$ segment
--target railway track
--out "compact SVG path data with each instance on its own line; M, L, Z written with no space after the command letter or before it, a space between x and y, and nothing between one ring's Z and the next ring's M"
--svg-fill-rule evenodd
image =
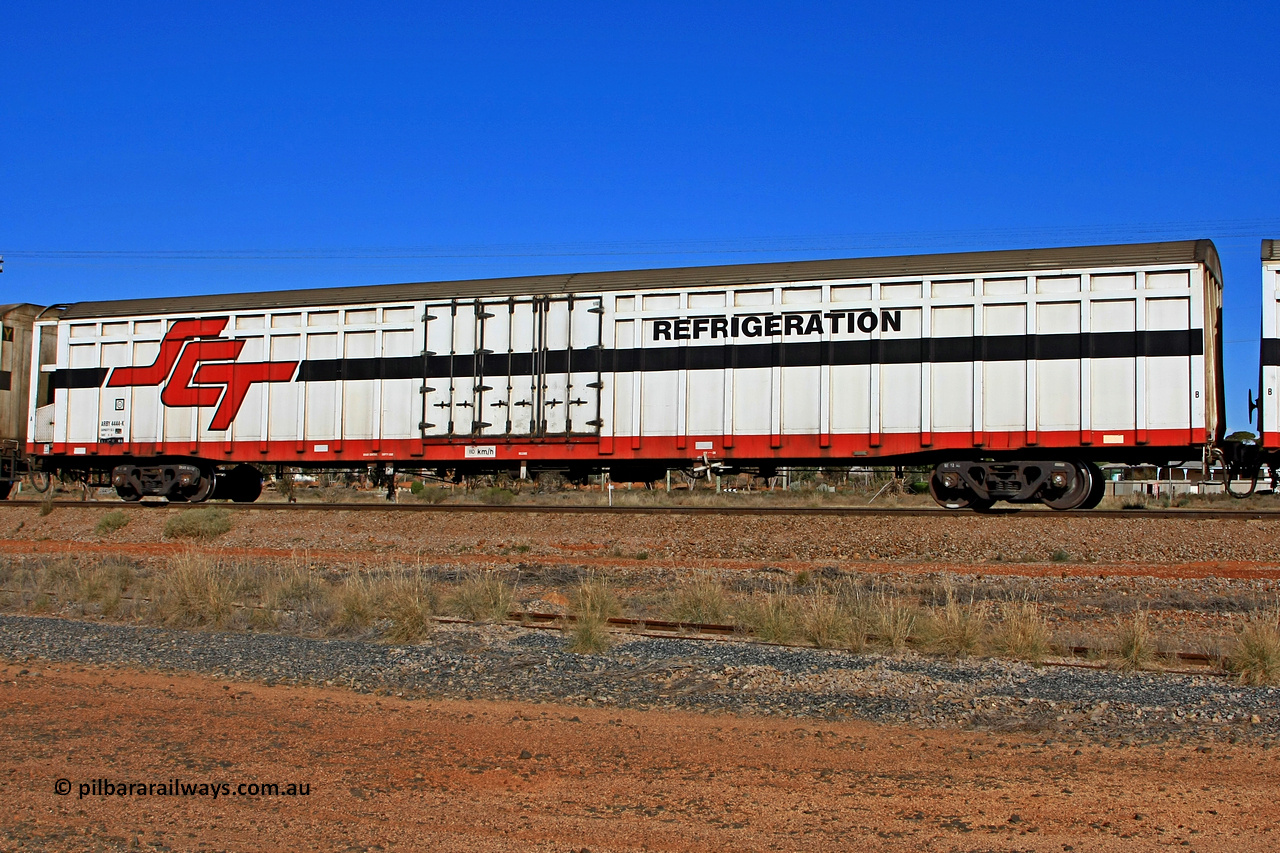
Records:
M673 636L694 640L733 639L775 645L799 645L770 643L757 639L739 627L731 625L649 620L613 616L605 621L610 631L654 637ZM1121 656L1120 650L1107 647L1073 645L1053 649L1055 656L1043 661L1044 665L1104 669ZM1166 663L1195 668L1191 669L1174 669L1167 666L1163 671L1173 674L1204 674L1227 675L1220 658L1200 652L1176 651L1163 655ZM523 611L514 611L508 614L508 621L529 628L561 630L577 621L575 616ZM472 620L437 617L437 621L473 624ZM868 634L864 639L870 645L882 638Z
M970 518L977 514L937 507L805 506L778 507L718 506L627 506L539 504L512 504L508 505L357 502L264 502L240 504L217 502L202 505L254 511L329 511L400 513L446 513L570 514L774 516L881 516ZM1160 518L1247 520L1280 519L1280 509L1104 509L1060 511L1046 509L1009 507L996 509L982 515L1015 518L1098 518L1127 519ZM138 506L146 508L185 507L189 505L147 501L131 504L121 501L89 501L64 499L52 501L53 506L78 507L94 506L111 507ZM40 506L40 502L16 500L8 502L13 506Z
M803 644L769 642L755 637L747 630L735 625L619 617L605 619L606 629L612 633L651 637L675 637L695 641L729 640L804 648ZM1071 645L1052 649L1053 654L1040 663L1051 666L1105 669L1121 655L1117 648ZM1220 658L1200 652L1174 651L1164 655L1165 666L1161 668L1165 673L1227 675ZM530 629L563 631L578 621L575 615L513 610L507 614L506 624ZM434 622L472 625L481 624L473 619L438 615L432 618ZM262 605L233 602L232 608L266 611L274 609ZM123 595L120 600L148 603L152 600L144 596ZM873 645L882 638L869 633L862 640ZM0 587L0 592L19 596L23 590ZM46 590L42 594L55 600L60 597L55 590ZM292 613L287 609L276 609L280 613ZM1180 670L1174 666L1189 667Z

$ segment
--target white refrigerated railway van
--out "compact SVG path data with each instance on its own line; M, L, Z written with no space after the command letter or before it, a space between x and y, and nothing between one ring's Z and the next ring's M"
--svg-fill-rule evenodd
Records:
M1204 241L792 262L71 304L36 323L28 451L56 467L113 472L120 493L208 497L216 474L260 466L356 467L370 463L455 471L553 468L649 479L666 468L699 464L751 471L793 465L938 463L935 494L948 505L978 505L997 498L1080 504L1079 493L1093 491L1091 462L1197 458L1221 435L1221 275L1213 243Z

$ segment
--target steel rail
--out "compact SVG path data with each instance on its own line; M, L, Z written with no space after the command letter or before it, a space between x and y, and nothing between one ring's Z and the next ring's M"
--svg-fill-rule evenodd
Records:
M927 507L811 506L768 507L724 506L609 506L540 504L511 504L507 505L349 502L270 502L248 503L211 502L195 504L144 501L135 503L113 500L63 500L52 501L53 506L64 507L101 506L105 507L184 508L211 506L254 511L312 511L555 514L779 516L901 516L905 517L1046 519L1051 518L1108 518L1131 519L1156 518L1255 520L1280 519L1280 509L1129 509L1055 510L1035 508L1003 508L983 513ZM38 501L11 500L9 506L40 506Z
M619 617L605 619L605 626L613 632L653 638L668 637L703 642L728 640L747 643L795 648L811 648L797 643L783 643L761 640L740 626ZM1106 669L1121 655L1118 650L1105 647L1068 646L1054 648L1060 657L1050 656L1038 663L1047 666ZM1222 667L1222 658L1199 652L1174 651L1163 655L1164 660L1201 667L1193 670L1139 668L1145 672L1194 675L1205 674L1223 676L1232 675ZM530 629L560 631L577 622L575 615L513 610L502 624ZM232 602L231 608L292 613L288 608L272 608L263 605ZM457 617L433 616L433 622L469 625L481 624L475 620ZM122 595L120 600L151 602L151 597ZM0 593L22 595L23 590L0 587ZM882 638L874 634L864 636L866 643L874 643ZM57 600L59 593L51 590L41 593ZM856 654L852 649L833 648L828 651L844 651Z
M760 640L739 626L618 617L605 620L607 627L617 632L650 637L677 637L683 639L708 641L728 639L759 644L806 648L795 643L777 643ZM1108 669L1121 654L1119 649L1073 645L1053 648L1061 657L1042 660L1043 665L1097 669ZM1222 667L1220 658L1200 652L1175 651L1162 655L1169 662L1202 667L1194 670L1162 669L1158 671L1170 674L1201 674L1230 675ZM563 630L578 620L574 615L521 611L513 611L508 614L508 622L518 622L522 627L555 630ZM873 644L883 638L873 634L864 636L864 642ZM440 619L436 620L474 624L464 619Z

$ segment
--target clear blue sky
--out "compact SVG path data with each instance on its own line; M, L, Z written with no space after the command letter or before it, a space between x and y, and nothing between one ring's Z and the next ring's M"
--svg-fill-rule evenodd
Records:
M111 4L7 4L0 14L0 301L49 302L675 265L1209 237L1223 254L1226 283L1230 422L1243 429L1245 389L1256 384L1260 298L1259 239L1280 236L1280 138L1273 119L1280 78L1280 5L1160 3L860 4L361 4Z

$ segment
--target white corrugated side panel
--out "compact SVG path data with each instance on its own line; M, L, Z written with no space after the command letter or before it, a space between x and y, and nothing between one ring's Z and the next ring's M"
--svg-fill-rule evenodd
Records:
M931 429L940 432L968 431L973 429L974 405L974 370L972 362L950 362L932 364L932 388ZM968 306L933 307L931 321L933 338L972 337L974 333L974 307Z
M463 374L452 377L431 377L426 380L425 423L429 424L424 431L426 435L445 435L471 432L472 381L470 375ZM452 305L429 305L426 309L426 350L440 359L454 353L470 355L475 351L475 307L467 304Z
M382 381L380 408L381 437L387 439L402 439L418 437L420 433L418 425L422 417L423 395L418 392L425 380L408 378L404 379L386 379ZM382 333L382 352L384 358L394 358L420 356L421 345L415 345L415 331L411 329L385 329Z
M872 365L833 365L830 369L830 382L823 392L829 397L830 431L836 434L862 434L871 432L872 420ZM858 309L872 304L872 287L870 283L854 284L835 284L829 287L830 309ZM842 325L841 331L828 337L836 340L849 339L850 335Z
M641 374L640 393L640 429L642 435L663 436L672 436L677 434L678 405L680 372L672 371L643 370ZM643 341L646 347L653 345L653 320L647 319L642 322ZM672 294L664 294L663 297L680 298ZM664 307L659 310L670 310Z
M1028 361L990 361L982 364L982 388L980 393L982 412L982 427L984 432L1013 432L1027 430L1027 385ZM1028 308L1024 301L1017 304L999 302L983 305L983 334L994 336L1026 335L1028 329L1027 324ZM1013 298L1008 294L1002 294L1000 298ZM1025 280L1021 289L1025 295Z
M162 385L130 387L131 414L128 441L150 443L163 441L164 408L161 398ZM132 365L148 365L154 363L160 354L161 340L164 336L167 324L163 320L151 318L132 321Z
M533 429L537 391L533 375L511 376L510 406L509 410L513 435L529 435ZM511 311L510 329L511 333L509 349L518 353L532 352L535 346L536 324L533 302L516 302Z
M1147 357L1147 429L1177 429L1190 427L1191 386L1191 358L1183 356ZM1190 317L1190 296L1167 298L1150 298L1146 300L1146 329L1150 331L1187 329Z
M879 419L880 431L887 433L904 433L919 432L922 422L922 364L881 364L878 369L880 394ZM878 308L901 311L901 328L897 331L880 329L877 336L888 341L896 338L920 340L923 330L923 307L894 308L903 300L911 299L919 301L922 295L922 283L881 285ZM869 336L863 333L850 336L855 339Z
M507 377L504 371L501 375L486 373L482 384L488 389L477 396L476 420L486 425L479 430L484 435L506 435L510 398ZM512 315L509 303L501 302L482 305L482 314L487 315L481 318L482 347L489 353L506 355L510 347Z
M804 365L785 367L779 371L780 387L780 432L787 434L814 434L820 432L822 407L822 367ZM820 286L782 287L781 298L784 312L802 312L807 314L823 311L823 290ZM829 337L825 334L816 336L807 335L799 339L807 342L824 340Z
M214 439L227 438L236 441L261 441L263 437L265 406L268 383L254 383L247 390L231 427L229 436L224 432L212 433L202 430L202 434ZM255 321L253 334L236 331L236 337L244 342L244 347L237 358L239 362L254 363L268 360L266 337L260 330L261 326ZM202 409L202 428L208 426L213 416L211 409Z
M648 373L639 379L642 433L650 435L715 434L718 422L727 434L764 435L780 427L787 434L819 432L851 433L979 430L983 432L1186 429L1194 423L1197 357L1090 357L1082 350L1081 357L1032 361L952 362L831 366L824 385L822 368L804 366ZM1151 273L1150 300L1137 271L1100 271L1095 274L1054 274L926 283L890 282L877 289L880 299L873 302L871 285L833 284L824 303L767 301L774 291L756 287L730 296L725 314L806 312L854 308L899 312L901 330L879 328L869 335L842 327L836 335L825 330L822 340L906 339L1037 334L1126 333L1188 328L1197 307L1186 270ZM673 294L639 295L649 318L712 314L690 292L681 300ZM635 409L634 391L618 390L615 402L616 433L624 436ZM723 345L727 341L654 341L652 318L642 325L642 347ZM814 340L804 336L737 338L737 346ZM784 300L802 288L779 288ZM672 420L685 410L684 424Z
M72 389L60 389L55 397L55 441L91 442L105 436L105 423L123 423L122 440L147 443L161 441L187 443L195 436L202 442L296 441L303 437L329 443L343 436L360 439L417 437L421 410L418 379L383 380L369 379L342 382L260 382L250 385L229 432L208 429L217 407L168 407L162 403L162 386ZM344 312L359 319L349 328L334 310L231 316L220 338L244 341L237 363L294 362L304 359L365 358L388 357L420 356L421 347L412 328L379 329L374 308ZM142 317L102 324L61 324L62 357L58 361L69 368L144 366L154 363L160 351L160 342L174 318ZM403 306L383 309L385 318L397 324L413 321L421 309Z
M1184 429L1191 427L1191 403L1197 372L1193 371L1193 358L1179 357L1149 357L1145 359L1146 381L1146 429ZM1145 326L1146 331L1177 330L1189 328L1192 311L1192 289L1189 272L1153 272L1146 275Z
M581 358L569 365L567 414L569 431L576 435L594 435L600 431L599 423L602 392L598 386L604 368L599 362L598 351L601 344L602 326L602 298L580 298L573 299L570 323L571 335L570 342L572 350L579 353L593 352L594 357L585 360Z
M267 439L273 441L295 441L301 438L299 431L299 414L303 399L302 384L295 382L267 383ZM283 326L276 326L270 338L270 360L275 361L297 361L302 359L302 336L296 331Z
M474 376L456 370L454 376L448 381L452 388L452 408L439 410L453 421L453 434L470 435L475 419L476 384ZM477 318L474 304L459 303L452 317L452 353L460 355L474 355L477 345Z
M1079 430L1081 425L1080 386L1081 362L1072 358L1036 361L1036 428L1042 431ZM1080 333L1080 301L1042 302L1036 306L1036 335L1075 334ZM988 393L1001 393L999 389L991 389ZM1055 294L1063 291L1053 290Z
M101 393L99 388L76 388L67 390L67 441L74 443L83 442L96 442L98 438L98 416ZM74 340L70 341L67 364L71 369L100 367L100 355L99 346L96 340Z
M344 381L342 416L342 440L370 440L377 437L377 400L379 379L359 379ZM371 329L357 330L348 329L343 336L343 354L345 359L369 359L377 357L377 332Z
M130 428L131 388L104 388L100 395L98 440L128 441L130 437ZM131 362L133 348L128 340L112 340L102 342L100 352L102 367L128 366ZM127 324L114 323L115 330L113 338L120 334L119 327Z
M310 442L326 442L336 437L337 417L341 400L338 381L313 381L306 383L305 393L304 438ZM311 360L329 360L337 358L339 354L337 331L317 331L309 328L306 335L306 359Z
M688 382L686 426L686 435L719 435L723 430L726 370L697 370L688 372Z
M606 415L603 431L608 434L619 436L631 435L633 420L637 414L633 384L629 373L618 373L610 382L612 406L612 412ZM632 319L614 318L612 337L612 346L619 349L630 349L634 346L636 321ZM606 334L606 347L610 345L608 332Z
M549 434L561 434L566 432L570 396L569 389L569 374L561 372L546 372L542 378L543 398L541 416L544 423L542 431ZM552 301L545 307L543 331L545 348L550 351L566 350L570 347L572 326L572 318L569 304L564 301Z
M1090 362L1091 417L1093 430L1127 431L1136 429L1136 367L1134 358L1092 358ZM1090 307L1090 331L1096 333L1117 332L1136 333L1137 299L1132 296L1126 299L1094 300Z

